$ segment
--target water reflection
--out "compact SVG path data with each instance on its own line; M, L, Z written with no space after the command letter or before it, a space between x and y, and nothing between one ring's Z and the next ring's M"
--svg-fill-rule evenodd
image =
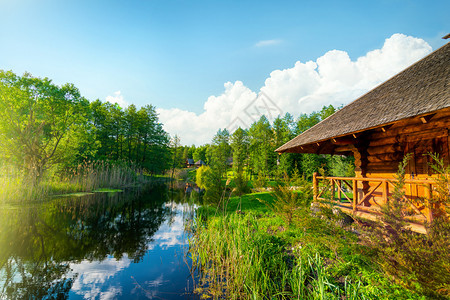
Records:
M192 207L181 203L179 194L169 193L165 187L154 187L150 190L133 191L113 194L106 193L77 197L68 197L49 201L43 204L25 207L2 207L0 213L0 298L16 299L43 298L51 299L80 298L90 299L131 298L147 298L169 299L188 298L192 282L184 254L186 239L183 222L193 214Z

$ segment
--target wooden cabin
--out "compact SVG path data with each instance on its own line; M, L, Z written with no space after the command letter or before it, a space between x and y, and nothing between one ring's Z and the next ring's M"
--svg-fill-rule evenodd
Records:
M195 166L196 168L200 168L202 166L206 166L206 163L202 160L201 159L199 160L196 162L195 161Z
M186 160L185 164L187 168L190 168L195 166L195 163L193 159L190 158L186 159Z
M437 153L448 166L450 154L450 140L449 136L450 120L450 42L341 109L332 115L296 137L276 150L279 153L305 153L351 155L355 157L355 178L315 177L315 198L320 198L320 192L317 181L328 180L339 195L337 200L343 209L355 214L367 212L375 215L382 204L387 202L392 194L394 180L399 164L407 153L411 153L412 157L407 167L406 184L405 191L407 200L411 203L411 220L420 222L433 217L429 206L418 200L418 197L429 197L433 193L434 185L428 152ZM344 192L344 187L353 192L351 196ZM344 199L340 199L343 194Z

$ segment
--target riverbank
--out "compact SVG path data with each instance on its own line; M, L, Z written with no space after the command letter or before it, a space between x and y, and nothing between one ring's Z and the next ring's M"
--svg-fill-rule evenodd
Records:
M163 176L152 176L145 173L144 170L131 164L121 163L114 162L114 163L99 161L100 162L86 163L82 164L72 169L57 173L53 173L49 172L44 176L38 180L26 176L23 172L11 167L4 167L0 169L0 203L17 203L39 201L46 199L51 196L58 196L79 193L83 193L102 192L112 190L118 190L156 183L164 183L170 181L170 178Z
M201 275L196 289L197 293L207 298L274 299L425 299L424 297L393 283L392 279L385 275L377 263L375 251L361 243L360 238L352 225L340 228L332 215L313 216L309 208L295 209L290 226L281 217L270 210L266 204L275 201L271 193L256 193L238 197L232 197L217 209L210 207L200 208L194 226L194 234L190 242L190 253L195 267Z

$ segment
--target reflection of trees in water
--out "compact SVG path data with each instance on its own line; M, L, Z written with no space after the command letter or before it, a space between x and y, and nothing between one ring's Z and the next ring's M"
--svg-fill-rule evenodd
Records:
M64 278L70 270L69 262L79 263L83 260L104 260L109 254L120 260L124 254L135 262L139 262L146 252L148 243L152 241L152 237L164 221L173 214L164 204L168 197L167 189L163 187L154 187L150 190L145 190L113 194L101 193L80 198L63 198L35 206L24 208L1 210L0 215L0 281L3 286L0 290L0 297L4 296L10 299L41 298L47 295L51 298L66 298L75 278Z

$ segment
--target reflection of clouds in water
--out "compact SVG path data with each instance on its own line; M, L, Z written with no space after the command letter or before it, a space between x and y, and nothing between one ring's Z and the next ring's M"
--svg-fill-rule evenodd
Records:
M165 283L169 282L169 280L164 280L164 274L161 274L157 279L149 281L145 281L145 283L142 287L136 280L135 284L135 288L132 290L131 294L136 294L143 291L147 299L164 299L156 295L160 294L159 289L159 287L163 285Z
M71 290L79 295L83 295L85 299L90 299L99 297L101 299L111 299L113 298L122 292L122 288L112 286L108 288L108 290L102 292L101 290L104 290L103 284L110 278L123 269L128 267L132 261L125 255L121 260L117 260L113 257L109 257L100 262L96 261L92 262L85 260L80 263L70 265L73 274L80 274L74 282Z
M87 299L112 299L125 296L122 293L134 295L144 292L146 298L153 299L162 299L156 295L160 294L159 289L169 283L170 274L176 270L172 268L153 280L148 280L143 283L139 283L135 280L134 288L131 291L123 288L120 282L114 285L111 279L124 269L128 268L132 261L125 253L123 257L120 261L110 256L101 262L96 261L92 262L85 260L79 263L71 263L70 266L72 270L70 276L78 275L73 284L71 291ZM193 208L185 204L166 203L165 206L172 211L171 217L163 223L159 229L152 238L152 242L149 243L147 249L151 251L157 246L161 247L164 250L179 245L184 245L186 242L184 228L184 222L187 216L193 212ZM134 279L133 274L129 276Z
M150 287L157 287L161 285L165 282L168 282L168 280L164 280L164 274L161 274L157 279L150 281L146 281L145 284Z
M185 217L182 212L188 213L191 208L186 204L178 204L171 202L173 203L166 203L166 207L177 213L171 219L163 224L153 237L154 239L154 244L158 245L164 249L178 245L181 245L185 243L184 236L184 221ZM153 249L154 245L149 245L149 250Z

